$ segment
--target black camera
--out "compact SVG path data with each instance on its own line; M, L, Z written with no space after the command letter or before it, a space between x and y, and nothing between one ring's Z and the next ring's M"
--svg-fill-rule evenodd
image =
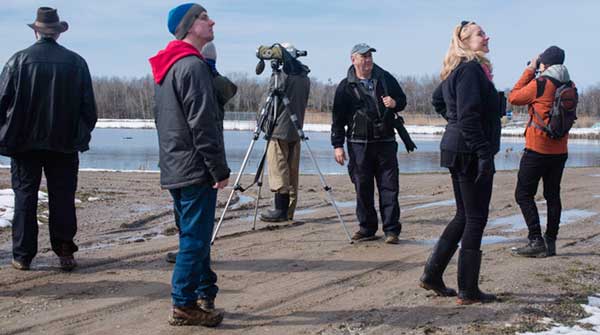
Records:
M539 69L540 65L540 58L538 57L535 64L535 68L536 70ZM531 61L528 61L527 64L528 67L531 63Z

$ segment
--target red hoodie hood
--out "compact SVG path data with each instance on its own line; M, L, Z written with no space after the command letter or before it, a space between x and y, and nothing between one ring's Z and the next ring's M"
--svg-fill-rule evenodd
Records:
M151 66L154 80L157 84L161 84L172 65L182 58L192 55L194 55L204 60L204 58L198 50L191 44L178 40L174 40L169 43L165 49L160 51L154 56L149 59Z

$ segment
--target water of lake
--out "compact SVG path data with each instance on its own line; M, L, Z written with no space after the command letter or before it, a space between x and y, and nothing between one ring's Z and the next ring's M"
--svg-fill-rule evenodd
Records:
M157 171L158 154L156 130L152 129L96 129L93 133L89 151L80 155L80 168L86 168L120 170L138 170ZM414 136L415 143L418 147L417 151L407 154L400 142L398 157L401 173L446 171L439 167L439 146L440 136ZM307 133L309 144L322 172L326 174L347 174L347 168L338 165L333 158L333 150L330 144L329 133L321 132ZM569 158L567 162L568 167L600 166L600 141L584 140L569 140ZM225 131L225 140L228 163L233 171L237 173L252 138L252 131ZM502 138L501 152L496 155L496 168L500 170L517 169L524 144L524 138ZM245 173L253 173L263 152L265 141L261 138L255 146ZM303 147L301 161L301 173L312 174L316 172L308 154ZM0 164L5 165L11 164L9 158L1 156Z

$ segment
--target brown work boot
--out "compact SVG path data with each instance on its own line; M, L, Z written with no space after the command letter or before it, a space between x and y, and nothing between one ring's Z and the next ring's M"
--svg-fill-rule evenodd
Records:
M171 326L200 325L208 327L216 327L223 321L223 313L216 311L206 311L202 309L197 305L192 306L173 306L171 315L168 321Z
M398 235L399 234L391 233L390 233L385 235L385 239L384 242L388 244L399 244L400 242Z
M197 302L199 307L205 311L210 312L216 311L215 310L215 305L214 298L199 298Z
M379 238L374 234L370 235L365 234L360 231L356 231L351 238L351 240L358 242L369 241L375 240Z
M12 267L18 270L25 271L30 270L30 263L28 263L24 261L20 261L13 259L11 263Z

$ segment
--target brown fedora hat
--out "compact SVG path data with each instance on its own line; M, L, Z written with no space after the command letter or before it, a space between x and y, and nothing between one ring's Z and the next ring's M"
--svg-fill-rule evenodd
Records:
M37 16L35 22L27 25L38 32L46 34L55 34L64 32L68 30L68 22L60 21L57 12L57 10L49 7L40 7L37 11Z

